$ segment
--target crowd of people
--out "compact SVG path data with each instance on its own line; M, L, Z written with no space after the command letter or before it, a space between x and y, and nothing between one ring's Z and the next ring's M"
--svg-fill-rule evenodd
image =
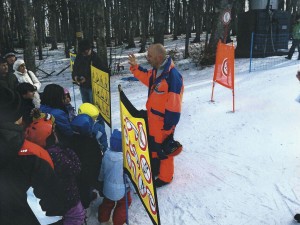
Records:
M40 224L27 203L26 191L31 187L35 196L40 199L40 206L47 216L62 216L53 224L76 225L84 224L86 217L86 212L91 202L99 195L104 197L102 204L99 206L98 219L101 224L106 224L112 214L113 225L123 225L126 221L126 200L129 206L131 202L130 191L128 181L124 185L123 172L122 136L120 131L115 129L110 138L109 146L104 123L97 107L93 104L91 85L91 76L90 65L93 64L102 70L107 71L92 49L91 45L86 39L79 43L79 52L76 58L72 75L73 80L79 84L83 103L79 108L77 113L71 103L72 100L68 89L54 83L46 85L40 94L41 83L33 72L27 69L24 60L16 58L15 53L9 53L0 58L0 197L0 224L13 225L29 225ZM151 152L153 168L157 177L154 183L157 188L172 182L174 174L174 156L181 151L182 146L172 138L180 116L183 87L182 78L162 45L157 44L150 47L148 53L148 61L154 68L148 72L137 64L134 54L129 56L130 69L136 77L149 87L149 95L147 103L147 112L149 123L149 145Z

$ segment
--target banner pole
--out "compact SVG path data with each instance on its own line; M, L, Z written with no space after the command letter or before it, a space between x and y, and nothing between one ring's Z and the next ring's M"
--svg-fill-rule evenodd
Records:
M129 212L128 201L127 191L126 182L126 177L124 172L123 175L125 189L125 194L126 208L126 224L129 225L129 222L128 213L129 215L128 210Z
M212 91L211 98L211 102L215 101L213 99L214 88L215 86L215 81L213 81Z

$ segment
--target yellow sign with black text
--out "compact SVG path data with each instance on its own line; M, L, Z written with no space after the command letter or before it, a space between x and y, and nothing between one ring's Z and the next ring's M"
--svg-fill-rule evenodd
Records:
M73 71L74 61L75 63L76 54L70 52L69 55L70 55L70 59L71 73Z
M140 117L133 112L128 111L136 110L131 104L123 92L124 91L120 91L120 99L121 121L122 133L123 161L124 172L128 175L139 196L141 201L153 224L160 225L160 221L156 191L153 182L153 177L151 167L150 157L148 145L147 131L146 122L145 118Z
M91 66L91 76L92 84L93 100L95 105L99 108L100 112L101 115L109 127L111 127L111 105L110 84L110 78L109 74L100 70L93 66Z

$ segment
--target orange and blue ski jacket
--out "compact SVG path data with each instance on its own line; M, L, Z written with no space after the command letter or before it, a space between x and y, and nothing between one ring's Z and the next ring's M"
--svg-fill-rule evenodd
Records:
M182 98L184 88L183 85L183 79L180 73L177 71L171 58L169 57L160 76L157 76L157 69L154 68L150 70L147 70L138 65L129 67L134 76L138 79L149 88L148 91L148 99L146 105L148 118L149 130L149 135L154 137L156 143L161 144L165 138L169 135L174 132L175 127L179 121L181 112Z

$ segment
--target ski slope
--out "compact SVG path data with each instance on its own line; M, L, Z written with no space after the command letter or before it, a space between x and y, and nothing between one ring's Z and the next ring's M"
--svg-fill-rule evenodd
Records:
M161 225L283 225L296 224L293 220L294 213L300 213L300 122L300 104L297 100L300 93L300 84L295 76L299 66L293 65L266 71L247 72L249 60L245 59L236 59L235 105L236 111L232 114L232 94L230 90L216 84L214 95L215 102L210 102L212 86L213 66L200 71L190 60L183 60L175 62L184 79L185 89L183 99L182 115L174 136L185 146L183 152L175 158L175 173L173 182L167 186L157 189ZM126 61L126 54L140 50L138 49L122 51L122 63L126 68L121 74L111 77L113 128L120 128L119 99L117 89L118 84L122 85L124 92L136 108L140 109L145 108L147 93L147 88L137 81L125 81L120 78L131 76ZM132 193L133 203L129 210L129 225L148 225L152 224L149 218L136 194ZM70 76L71 71L67 70L58 76L52 76L45 78L40 74L43 87L47 84L53 82L69 88L71 94L73 89ZM60 49L45 61L43 69L49 71L53 68L58 71L68 63L67 59L62 59L64 50ZM102 199L98 199L90 206L88 225L97 225L97 206ZM167 41L167 49L173 49L175 44L180 50L184 44L184 39L176 42ZM81 104L79 90L75 87L75 98L77 107ZM143 54L137 54L139 60L146 66Z

